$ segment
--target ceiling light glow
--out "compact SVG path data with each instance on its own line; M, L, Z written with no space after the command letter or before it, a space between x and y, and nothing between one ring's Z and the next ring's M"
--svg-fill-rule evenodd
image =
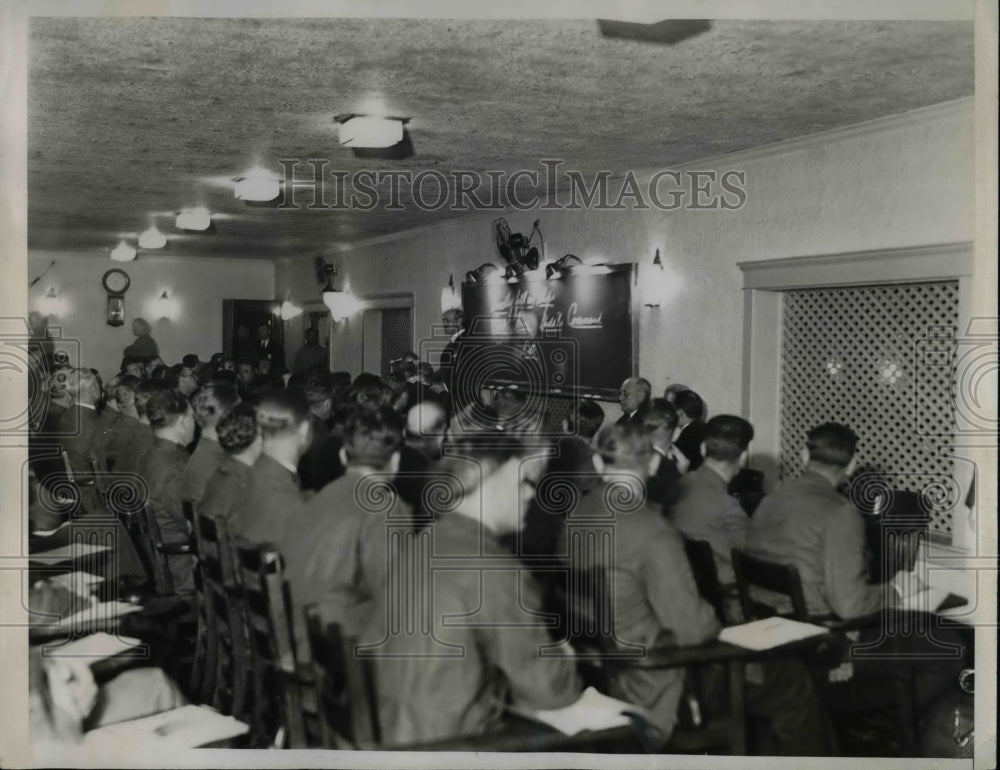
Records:
M203 207L182 209L177 215L175 222L175 228L188 231L203 231L207 230L211 227L212 221L211 215L207 208Z
M152 250L164 248L167 242L166 236L153 225L148 229L139 235L138 244L140 248Z
M255 166L240 176L235 178L234 197L240 200L251 202L271 202L280 195L280 181L275 174L265 169Z
M393 147L403 141L404 124L410 119L395 117L382 117L370 115L347 114L336 117L339 124L339 140L341 144L352 148L375 149L381 149Z
M115 249L111 252L110 256L112 260L122 262L129 262L134 260L136 256L136 249L132 247L123 240L122 240Z

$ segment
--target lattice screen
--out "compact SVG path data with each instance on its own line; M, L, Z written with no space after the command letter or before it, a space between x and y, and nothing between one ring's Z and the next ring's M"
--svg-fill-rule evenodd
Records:
M953 359L931 368L915 369L927 337L954 336L958 321L958 282L933 283L791 291L784 293L781 387L781 477L801 473L800 453L809 429L828 420L848 424L861 438L858 449L859 471L855 478L878 479L888 487L920 492L922 506L931 514L931 531L950 540L953 495L941 492L955 488L950 449L954 442ZM856 502L867 495L851 488Z
M413 350L412 319L412 311L406 307L398 309L382 309L381 314L381 373L389 373L389 362L401 357L405 353Z

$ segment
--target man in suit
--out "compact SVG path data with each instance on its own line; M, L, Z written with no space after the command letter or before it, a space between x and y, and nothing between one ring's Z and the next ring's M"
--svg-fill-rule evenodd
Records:
M346 425L341 455L347 472L310 498L296 515L289 520L278 546L287 564L286 575L290 587L298 638L304 638L304 607L313 603L319 604L324 621L340 623L348 634L357 634L368 621L376 597L385 590L386 568L387 517L406 520L410 517L409 506L384 485L391 481L399 466L399 450L402 443L402 422L398 415L386 406L371 410L361 409L354 413ZM373 496L377 489L381 494L376 503Z
M456 385L453 385L452 380L460 353L462 340L466 332L463 326L464 318L463 311L459 308L454 308L443 312L442 319L445 334L449 335L449 340L442 352L438 369L439 376L450 392L454 393L458 389Z
M160 531L161 540L166 545L187 543L191 534L182 508L184 473L189 457L185 447L194 438L195 418L187 398L177 390L169 389L152 394L146 406L147 417L155 438L140 460L138 471L148 486L148 501ZM190 593L194 591L194 557L189 554L174 554L167 557L174 593Z
M749 444L754 435L752 425L741 417L719 414L707 423L705 440L702 445L704 464L697 470L687 474L680 481L679 498L670 508L670 521L685 535L693 539L706 540L712 548L720 582L726 584L735 582L731 558L732 548L745 549L750 520L735 497L728 494L728 485L747 461Z
M329 371L329 350L319 342L319 330L314 327L306 328L304 345L298 350L293 360L292 373L305 373L317 368L325 371Z
M213 475L208 481L197 507L198 514L214 518L223 518L228 521L233 517L245 488L250 484L251 470L261 455L263 443L258 429L255 406L246 402L240 402L221 417L216 426L216 434L218 442L225 454Z
M601 530L606 529L610 515L613 522L613 551L569 552L572 568L604 582L609 603L596 611L612 613L613 637L618 644L652 649L658 646L696 645L715 638L722 629L712 606L700 596L686 556L682 536L656 507L643 502L644 480L655 461L648 435L642 426L629 424L607 427L599 436L595 465L604 478L604 483L584 498L569 517L567 532L585 533L597 521ZM784 755L824 755L827 750L827 726L820 702L805 667L779 663L780 668L769 668L747 675L746 705L749 713L769 720ZM645 707L666 741L677 723L677 709L684 690L684 671L679 669L657 670L628 667L614 678L614 696ZM570 542L587 542L569 537L558 552L566 553ZM713 702L706 704L713 712L719 705Z
M258 328L258 340L257 353L256 357L258 361L262 359L271 361L271 371L281 373L285 371L285 362L284 351L281 343L273 339L271 326L268 324L261 324Z
M309 418L311 426L311 436L310 445L299 461L298 472L302 488L308 490L318 490L331 480L327 459L330 452L326 446L329 438L328 422L331 416L333 407L333 395L329 373L313 372L306 375L299 389L305 394L309 404ZM341 447L337 444L336 453ZM290 380L289 387L293 387Z
M678 413L678 425L674 437L674 445L688 459L690 471L695 471L701 466L703 459L701 452L701 445L705 438L705 405L698 393L689 390L676 393L673 403Z
M428 513L422 501L424 490L435 474L434 465L440 458L448 424L447 412L441 404L432 400L424 400L407 411L404 442L401 448L399 466L394 482L397 493L412 508L415 523L422 524L426 522Z
M446 511L435 511L435 521L426 529L398 540L388 557L390 583L380 597L356 654L372 658L382 741L389 745L484 733L502 723L504 702L512 701L528 709L558 709L574 703L580 695L581 684L571 652L564 646L556 647L541 619L541 592L532 577L519 568L515 557L500 542L501 537L518 531L531 490L520 470L525 451L517 436L502 430L488 446L474 437L448 436L459 457L448 458L448 471L461 479L456 498L447 501ZM438 559L449 560L469 565L429 582L422 578ZM395 632L390 614L399 610L399 619L414 618L416 632ZM499 415L480 413L478 424L489 418L499 425ZM468 618L468 622L448 622L456 618Z
M245 488L237 509L230 522L230 529L233 535L258 543L277 543L281 541L291 522L300 513L305 497L300 487L297 471L298 462L310 443L310 427L308 402L305 395L297 389L285 390L274 389L262 392L257 408L257 420L263 442L262 454L253 467L249 485Z
M616 423L620 425L631 422L640 425L644 422L645 413L648 408L651 396L651 385L648 380L641 377L630 377L623 382L620 391L620 402L622 410L622 416Z
M644 426L649 434L653 451L658 459L655 470L647 482L647 496L650 501L664 508L673 503L679 494L679 485L682 475L687 471L688 463L685 457L673 444L672 438L678 422L677 410L664 398L658 398L651 401L644 420Z
M870 583L864 527L860 512L838 489L853 474L858 436L846 425L825 422L809 431L803 455L805 470L801 476L787 480L761 502L750 521L747 550L765 559L797 567L809 614L834 614L845 619L861 617L903 604L908 596L924 586L900 572L888 584ZM881 655L853 658L853 677L841 686L829 685L824 693L832 712L848 714L894 699L896 691L889 679L901 665L913 665L915 705L918 713L954 684L962 659L949 654L944 645L960 646L960 640L946 629L936 628L931 636L909 632L912 620L897 619L891 626L880 623L861 630L860 645L880 650ZM761 591L756 598L782 611L791 609L785 601Z
M136 472L143 455L152 443L154 437L147 413L147 405L153 394L172 389L164 380L143 379L136 385L134 404L138 418L135 423L127 423L121 428L125 432L115 465L115 472Z
M225 452L219 443L216 428L218 421L240 401L235 384L223 382L210 382L196 391L191 399L191 403L195 418L201 430L197 444L187 463L184 474L184 499L196 503L200 500L204 493L206 485L224 458Z

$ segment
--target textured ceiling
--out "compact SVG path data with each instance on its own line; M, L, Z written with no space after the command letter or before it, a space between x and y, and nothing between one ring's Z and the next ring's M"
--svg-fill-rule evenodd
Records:
M558 158L580 171L664 168L702 157L770 143L965 96L973 93L973 28L968 22L820 22L714 21L706 32L673 45L601 37L596 21L223 20L199 19L35 19L31 22L29 86L29 247L89 252L112 247L120 234L145 230L152 214L201 204L220 214L215 235L186 236L170 245L175 252L195 255L269 257L291 256L439 221L462 213L422 210L403 201L402 211L282 210L246 207L223 182L256 163L277 170L280 158L326 158L327 170L398 169L540 170L539 158ZM360 110L378 93L388 114L407 115L415 154L406 160L360 160L338 144L333 115ZM162 218L159 227L172 234L172 219Z

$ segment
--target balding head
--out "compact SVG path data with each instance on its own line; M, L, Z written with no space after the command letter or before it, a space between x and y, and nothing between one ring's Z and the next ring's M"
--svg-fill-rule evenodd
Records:
M647 406L650 400L651 392L651 385L648 380L641 377L630 377L623 382L620 391L620 401L623 412L627 415Z
M95 405L101 400L103 386L98 375L91 369L79 368L74 370L69 374L66 384L67 392L75 402L90 405Z
M405 438L406 443L431 457L439 456L448 425L447 413L441 404L431 400L426 400L416 404L407 411Z

